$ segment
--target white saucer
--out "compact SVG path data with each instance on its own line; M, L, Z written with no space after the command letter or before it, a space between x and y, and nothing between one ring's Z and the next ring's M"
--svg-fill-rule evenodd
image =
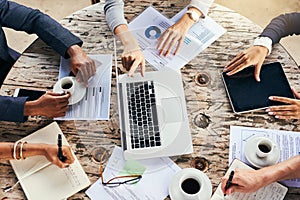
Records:
M73 77L72 78L75 84L75 87L74 94L71 95L69 99L69 104L67 105L72 105L77 103L84 97L86 93L86 89L83 84L79 83L76 79L77 78ZM61 93L63 92L59 86L60 82L61 79L54 84L53 91L57 93Z
M212 190L212 186L211 182L206 174L201 171L194 168L184 168L179 171L173 176L169 185L169 194L172 200L181 200L185 199L192 200L208 200L211 198ZM186 193L182 191L181 185L182 181L188 179L188 178L192 178L196 180L200 183L201 186L199 191L195 194L191 195Z
M273 151L273 153L263 158L258 157L256 153L256 148L258 141L266 137L254 137L247 141L244 147L244 150L245 156L248 162L255 167L260 168L276 164L279 161L280 157L280 150L278 145L275 145Z

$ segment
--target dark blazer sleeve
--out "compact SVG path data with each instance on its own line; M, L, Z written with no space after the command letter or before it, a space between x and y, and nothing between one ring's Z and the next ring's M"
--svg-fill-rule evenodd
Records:
M24 122L27 118L28 117L24 117L24 107L27 97L14 97L0 96L0 121L7 121L20 122Z
M29 8L25 6L12 2L5 0L0 0L0 18L2 26L14 29L20 31L24 31L30 34L34 33L63 57L68 58L67 49L71 46L75 44L82 45L82 41L49 16L43 13L38 10Z
M261 36L263 36L271 38L272 42L273 45L279 42L282 37L286 37L286 36L295 34L298 35L300 34L300 12L295 12L293 13L283 14L273 19L266 27L260 35Z

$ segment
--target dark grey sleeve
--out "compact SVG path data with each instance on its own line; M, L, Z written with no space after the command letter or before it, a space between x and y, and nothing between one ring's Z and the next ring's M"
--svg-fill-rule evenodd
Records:
M57 52L62 56L66 58L68 57L67 53L67 49L71 46L75 44L82 45L82 41L49 16L43 13L38 10L34 9L12 2L5 0L0 1L0 18L2 26L14 29L20 31L24 31L30 34L34 33Z
M283 14L273 19L272 20L266 27L260 35L262 37L267 37L271 38L272 42L272 44L278 43L282 37L286 37L286 36L295 34L298 35L300 34L300 14L299 12L295 12L293 13Z

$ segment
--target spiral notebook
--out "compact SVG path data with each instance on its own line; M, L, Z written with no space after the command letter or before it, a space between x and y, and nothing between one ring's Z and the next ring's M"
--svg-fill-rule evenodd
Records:
M211 200L241 200L283 200L288 190L288 188L280 183L275 182L271 184L264 187L260 189L255 192L249 193L233 193L224 197L224 195L221 189L221 185L220 183L217 189L211 198ZM251 167L241 161L237 159L234 159L230 165L229 168L226 173L227 177L229 175L231 171L237 168L244 169L252 169Z

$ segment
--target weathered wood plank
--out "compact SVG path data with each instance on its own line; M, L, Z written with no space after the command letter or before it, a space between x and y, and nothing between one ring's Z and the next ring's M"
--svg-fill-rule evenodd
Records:
M233 114L221 78L221 73L225 64L229 61L238 53L251 45L254 38L263 30L246 18L227 8L214 4L208 14L228 31L225 34L180 70L182 74L189 118L194 147L194 153L187 155L170 157L181 167L191 167L193 161L198 157L208 160L208 167L206 174L210 177L214 190L227 169L228 164L229 138L229 126L234 125L257 127L263 127L273 129L300 131L299 121L283 121L267 115L263 110L246 114ZM95 162L92 156L95 148L101 152L106 150L111 153L115 145L121 146L116 93L116 81L113 75L112 82L110 120L105 121L59 121L59 125L65 134L72 148L79 159L85 171L93 183L99 178L99 163ZM12 95L15 88L20 87L51 90L58 77L59 55L40 40L36 40L23 54L9 74L1 91L1 95ZM102 4L96 4L79 11L63 19L61 23L84 41L83 49L90 54L108 53L113 55L113 36L106 23ZM126 0L125 5L125 11L126 17L129 21L148 6L152 6L170 18L188 4L188 0L179 1L163 0L148 1L138 0ZM52 122L52 120L42 117L34 117L23 123L0 122L0 141L15 141ZM300 75L298 66L281 45L276 45L271 56L266 59L266 63L277 61L281 62L291 85L300 90L299 81ZM13 184L17 181L13 171L8 162L0 162L0 183L2 188ZM206 73L210 80L206 86L200 86L195 83L194 78L198 73ZM11 199L26 199L22 190L20 186L6 195ZM299 199L300 189L290 189L286 199ZM88 199L83 190L69 199ZM146 70L154 70L149 68Z

